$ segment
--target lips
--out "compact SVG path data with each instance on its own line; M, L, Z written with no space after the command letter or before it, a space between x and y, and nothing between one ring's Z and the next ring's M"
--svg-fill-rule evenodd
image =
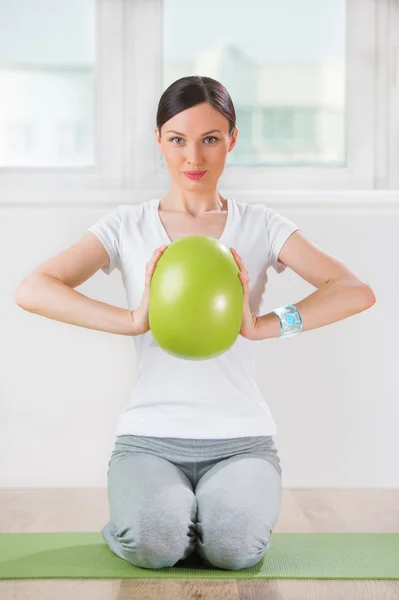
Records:
M191 179L199 179L204 176L207 171L185 171L184 174Z

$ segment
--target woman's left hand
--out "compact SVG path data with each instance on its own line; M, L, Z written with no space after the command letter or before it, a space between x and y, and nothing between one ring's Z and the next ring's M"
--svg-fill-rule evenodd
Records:
M250 290L249 289L249 278L247 270L241 258L235 250L234 248L229 248L240 270L239 277L243 286L244 294L243 314L240 333L244 337L250 340L257 340L256 331L258 317L254 316L250 310L249 301Z

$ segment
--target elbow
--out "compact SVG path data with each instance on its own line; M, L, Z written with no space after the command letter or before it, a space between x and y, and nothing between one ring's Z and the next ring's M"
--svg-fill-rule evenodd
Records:
M366 301L367 308L369 308L375 304L376 302L376 297L371 287L365 282L363 288L364 286L365 303Z
M15 292L14 295L14 300L17 305L25 310L30 310L29 306L29 291L28 287L25 282L24 280L18 287Z
M21 294L19 290L18 289L16 293L14 296L14 301L16 305L25 310L27 310L27 307L26 300Z

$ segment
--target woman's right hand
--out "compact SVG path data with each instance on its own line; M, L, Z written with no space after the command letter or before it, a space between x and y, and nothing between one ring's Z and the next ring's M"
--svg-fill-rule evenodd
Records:
M131 315L134 329L135 335L143 334L149 331L149 320L148 316L149 312L149 299L151 279L156 267L158 261L168 246L164 245L155 250L150 260L146 265L145 280L145 286L141 302L138 309L131 311Z

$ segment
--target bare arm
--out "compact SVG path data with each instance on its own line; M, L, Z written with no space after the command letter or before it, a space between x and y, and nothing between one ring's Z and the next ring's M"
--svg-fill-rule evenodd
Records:
M15 293L15 302L23 309L33 313L66 323L106 332L124 335L139 335L138 327L134 325L132 311L92 299L73 289L80 285L109 262L109 257L103 245L93 233L88 231L75 244L58 255L51 258L37 268L22 281Z
M15 298L16 303L22 308L30 312L52 319L78 326L121 335L137 335L132 318L132 311L92 299L75 290L61 281L45 274L36 274L28 277L18 289Z

